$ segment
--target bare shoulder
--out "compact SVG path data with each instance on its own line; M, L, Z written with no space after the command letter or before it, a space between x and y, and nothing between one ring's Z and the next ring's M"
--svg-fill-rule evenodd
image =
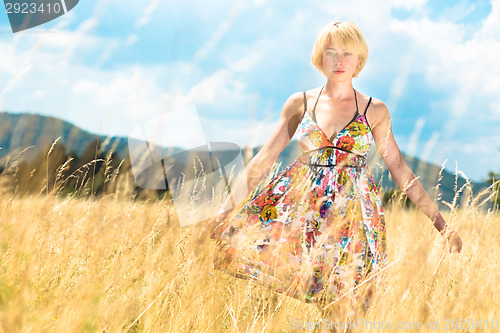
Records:
M284 116L287 118L294 118L299 116L304 109L304 93L302 92L295 92L288 97L283 107L282 114Z
M372 96L372 102L366 113L367 115L367 119L373 129L379 124L390 119L389 111L385 103L381 100Z
M372 112L376 119L386 117L389 113L388 109L385 103L381 100L377 98L373 97L372 100Z
M286 103L297 107L303 104L304 98L304 92L296 92L292 94L287 98Z
M305 110L305 109L309 110L310 100L312 98L316 99L320 91L321 87L316 88L305 91L306 95L306 101L305 101L306 105L304 104L304 91L295 92L288 97L284 105L282 112L284 116L288 118L292 118L296 117L301 118ZM307 104L307 109L305 107Z

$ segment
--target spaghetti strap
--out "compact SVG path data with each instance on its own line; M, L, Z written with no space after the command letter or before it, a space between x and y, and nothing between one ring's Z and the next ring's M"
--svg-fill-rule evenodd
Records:
M307 104L306 93L304 90L303 94L304 92L304 110L302 118L303 118L305 114L307 111Z
M353 119L355 119L358 114L359 114L359 110L357 100L357 96L356 91L357 90L353 89L354 91L356 107L356 113Z
M372 97L370 97L369 101L364 111L363 115L366 115L367 110L372 100Z
M325 86L323 86L320 91L316 100L315 104L311 113L312 113L312 117L315 122L316 122L315 111L316 106L319 100L319 98Z

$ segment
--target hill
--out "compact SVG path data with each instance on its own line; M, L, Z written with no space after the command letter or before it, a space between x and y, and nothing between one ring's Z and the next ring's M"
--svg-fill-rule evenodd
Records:
M22 155L28 159L34 157L42 148L52 144L59 137L61 137L60 142L63 143L67 151L79 156L83 153L88 146L97 140L99 136L81 129L66 121L53 117L27 113L18 113L0 112L0 148L0 162L4 163L7 155L12 156L30 146L35 146L31 149L29 149ZM101 135L100 139L103 145L110 148L114 146L116 151L123 159L127 149L126 139L118 137L111 137L107 138Z
M27 113L16 113L0 112L0 165L4 165L8 158L12 158L17 153L28 147L34 146L23 153L24 158L28 160L34 157L43 149L50 145L59 137L67 152L71 155L79 156L89 149L89 145L95 144L96 140L99 139L101 152L113 150L119 159L129 159L128 144L128 138L122 137L112 137L100 136L81 129L66 121L52 117ZM466 183L466 179L436 165L422 161L417 158L403 154L407 163L417 176L429 195L434 198L436 194L436 187L439 179L439 189L442 200L452 202L456 191ZM396 184L383 164L375 149L372 150L369 156L369 166L375 180L384 191L396 188ZM300 150L294 138L285 148L278 157L276 161L279 165L277 173L301 154ZM471 187L475 193L487 187L486 183L471 182ZM245 154L245 163L259 151L261 147L250 148L250 154ZM221 152L220 156L234 156L240 152L232 150ZM134 141L134 145L141 145L141 141ZM180 152L179 148L174 147L173 152Z

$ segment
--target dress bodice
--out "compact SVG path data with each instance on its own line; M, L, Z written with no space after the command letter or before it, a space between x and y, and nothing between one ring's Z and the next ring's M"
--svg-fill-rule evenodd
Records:
M348 165L357 166L362 166L366 165L366 157L373 141L373 136L365 115L367 110L362 114L357 111L355 118L350 122L332 139L327 136L314 119L314 108L312 114L305 110L301 121L297 129L298 143L304 157L311 163L334 165L347 161ZM372 100L370 99L367 108Z

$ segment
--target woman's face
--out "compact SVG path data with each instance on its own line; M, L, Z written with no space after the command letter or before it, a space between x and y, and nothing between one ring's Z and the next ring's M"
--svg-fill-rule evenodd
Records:
M336 45L332 43L328 43L324 51L322 60L323 64L323 70L328 79L332 79L336 81L342 81L352 79L358 65L358 55L353 53L348 50L344 49L343 46Z

